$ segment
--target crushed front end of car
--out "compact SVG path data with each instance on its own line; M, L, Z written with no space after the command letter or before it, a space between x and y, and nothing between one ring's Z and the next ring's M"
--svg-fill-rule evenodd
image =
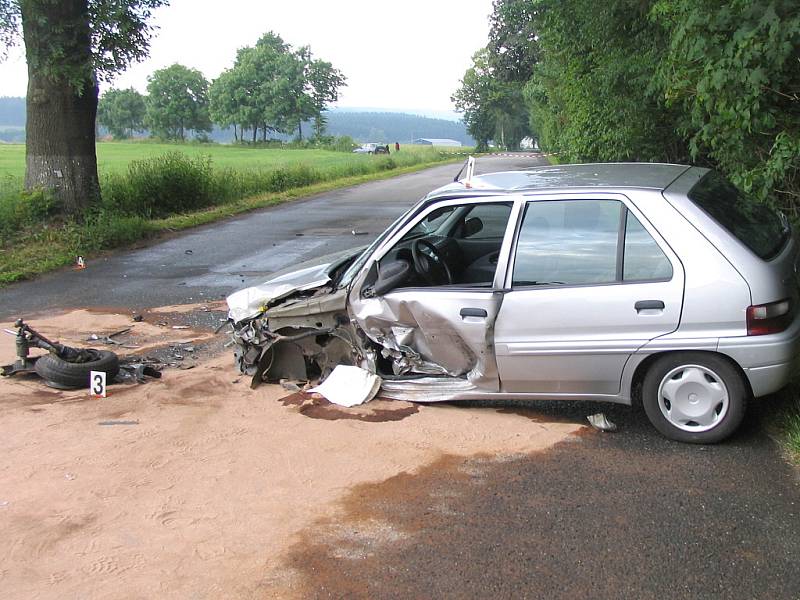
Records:
M343 261L315 265L277 276L263 284L235 292L227 298L236 366L242 373L252 377L250 387L255 387L263 381L278 381L282 380L307 381L325 378L337 364L358 365L365 360L346 310L346 289L336 289L335 273L350 257Z

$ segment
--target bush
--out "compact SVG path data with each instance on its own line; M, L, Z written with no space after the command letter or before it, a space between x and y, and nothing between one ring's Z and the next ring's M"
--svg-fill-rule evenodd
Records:
M339 136L332 141L329 146L332 150L344 152L352 152L356 145L356 144L352 137L348 136Z
M36 190L28 192L16 189L9 183L0 193L0 233L5 237L11 237L18 229L33 225L45 223L51 219L60 212L60 206L53 195L42 190Z
M180 152L172 152L155 158L131 162L126 173L121 175L111 175L105 181L103 187L103 207L108 210L128 215L136 215L149 218L166 216L207 207L223 199L218 196L225 191L224 186L218 185L212 169L210 157L202 156L193 159Z

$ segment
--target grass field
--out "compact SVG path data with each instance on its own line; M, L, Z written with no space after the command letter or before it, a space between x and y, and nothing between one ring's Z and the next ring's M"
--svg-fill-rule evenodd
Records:
M231 168L242 171L268 169L300 163L305 163L321 169L360 162L372 161L373 156L326 150L304 149L286 150L282 149L252 148L243 146L208 144L169 144L145 142L99 142L97 145L98 169L101 175L122 172L126 170L131 161L156 157L171 152L179 151L191 157L209 156L216 168ZM25 144L0 144L0 178L20 179L24 176L25 164ZM401 153L418 153L430 147L402 146Z
M0 286L73 263L77 255L90 256L97 252L124 246L166 231L174 231L208 223L249 210L288 201L301 196L406 173L444 162L464 160L457 152L465 149L440 149L422 146L404 146L399 153L375 156L330 150L255 148L229 145L170 144L143 142L100 142L97 149L102 199L79 219L66 219L49 194L40 191L21 193L25 166L25 145L15 144L0 145Z

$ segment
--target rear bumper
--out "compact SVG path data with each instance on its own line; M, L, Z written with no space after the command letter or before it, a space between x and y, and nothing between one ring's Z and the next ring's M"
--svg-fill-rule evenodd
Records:
M755 397L761 396L775 392L787 385L800 371L800 316L798 316L789 328L781 333L762 336L751 336L720 338L718 348L719 352L728 356L740 365L748 379Z

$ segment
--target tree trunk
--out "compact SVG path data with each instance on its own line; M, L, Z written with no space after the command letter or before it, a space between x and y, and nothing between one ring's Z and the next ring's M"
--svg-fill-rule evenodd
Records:
M252 142L254 145L257 141L257 138L258 126L254 124L253 127L253 133Z
M91 35L89 21L88 0L22 0L20 4L28 70L26 133L26 189L44 188L52 191L68 215L78 215L99 199L99 189L95 141L95 125L98 100L98 89L92 66Z
M302 122L301 120L298 124L298 131L299 139L301 142L303 138L302 129Z

